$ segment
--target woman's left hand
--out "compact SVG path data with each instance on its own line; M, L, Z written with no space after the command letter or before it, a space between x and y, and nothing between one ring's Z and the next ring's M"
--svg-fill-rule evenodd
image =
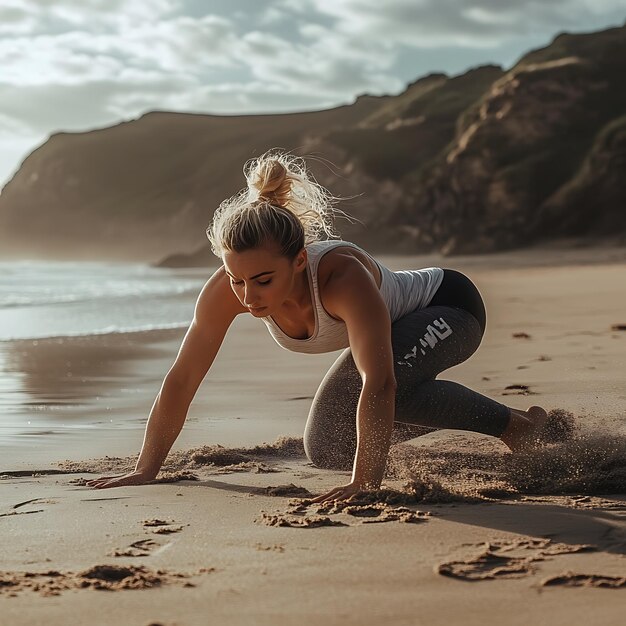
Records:
M351 483L336 488L327 493L308 500L309 502L314 503L337 500L343 500L350 499L361 491L363 491L363 487L357 483L351 482Z

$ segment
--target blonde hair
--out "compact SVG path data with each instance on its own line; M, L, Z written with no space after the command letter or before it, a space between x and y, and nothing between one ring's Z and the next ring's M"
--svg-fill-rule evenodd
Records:
M213 253L219 258L224 251L240 252L276 242L284 256L293 259L304 246L321 239L324 235L328 238L340 238L333 232L334 203L338 200L323 187L308 173L303 159L277 149L273 149L245 163L243 170L248 186L221 203L215 213L207 232Z

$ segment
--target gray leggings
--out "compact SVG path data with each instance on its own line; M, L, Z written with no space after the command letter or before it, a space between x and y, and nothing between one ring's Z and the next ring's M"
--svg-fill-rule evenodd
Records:
M395 375L397 384L395 408L394 441L405 440L436 429L457 429L473 431L499 437L507 427L510 417L509 409L504 405L455 382L435 379L439 373L468 359L479 347L484 331L484 318L479 322L476 316L459 306L435 305L411 312L393 323L391 328ZM362 381L351 354L351 349L346 348L325 376L314 398L305 428L304 445L307 456L314 465L321 468L348 470L352 469L357 444L356 411L362 385ZM411 427L406 424L428 427L428 430Z

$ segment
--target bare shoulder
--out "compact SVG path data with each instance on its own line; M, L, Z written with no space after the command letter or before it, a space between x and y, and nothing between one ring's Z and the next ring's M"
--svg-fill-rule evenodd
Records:
M230 322L238 315L246 311L245 307L241 304L233 292L231 288L228 276L223 265L216 270L203 287L197 299L195 315L195 321L200 324L209 320L213 323L220 319Z
M380 304L382 297L379 290L380 282L380 271L369 257L360 251L350 247L341 247L330 251L322 257L318 270L318 281L322 303L326 311L333 317L337 319L344 319L345 311L344 300L350 300L353 306L368 306L373 303Z
M365 252L351 246L338 246L325 254L320 261L318 268L318 283L322 289L329 280L342 274L347 270L355 268L359 265L368 272L372 277L377 286L380 286L381 280L380 271L375 261Z

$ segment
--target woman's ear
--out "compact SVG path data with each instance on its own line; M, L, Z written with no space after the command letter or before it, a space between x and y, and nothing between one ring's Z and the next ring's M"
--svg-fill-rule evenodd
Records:
M295 271L302 271L306 268L307 264L307 253L306 248L302 248L302 249L298 254L295 259Z

